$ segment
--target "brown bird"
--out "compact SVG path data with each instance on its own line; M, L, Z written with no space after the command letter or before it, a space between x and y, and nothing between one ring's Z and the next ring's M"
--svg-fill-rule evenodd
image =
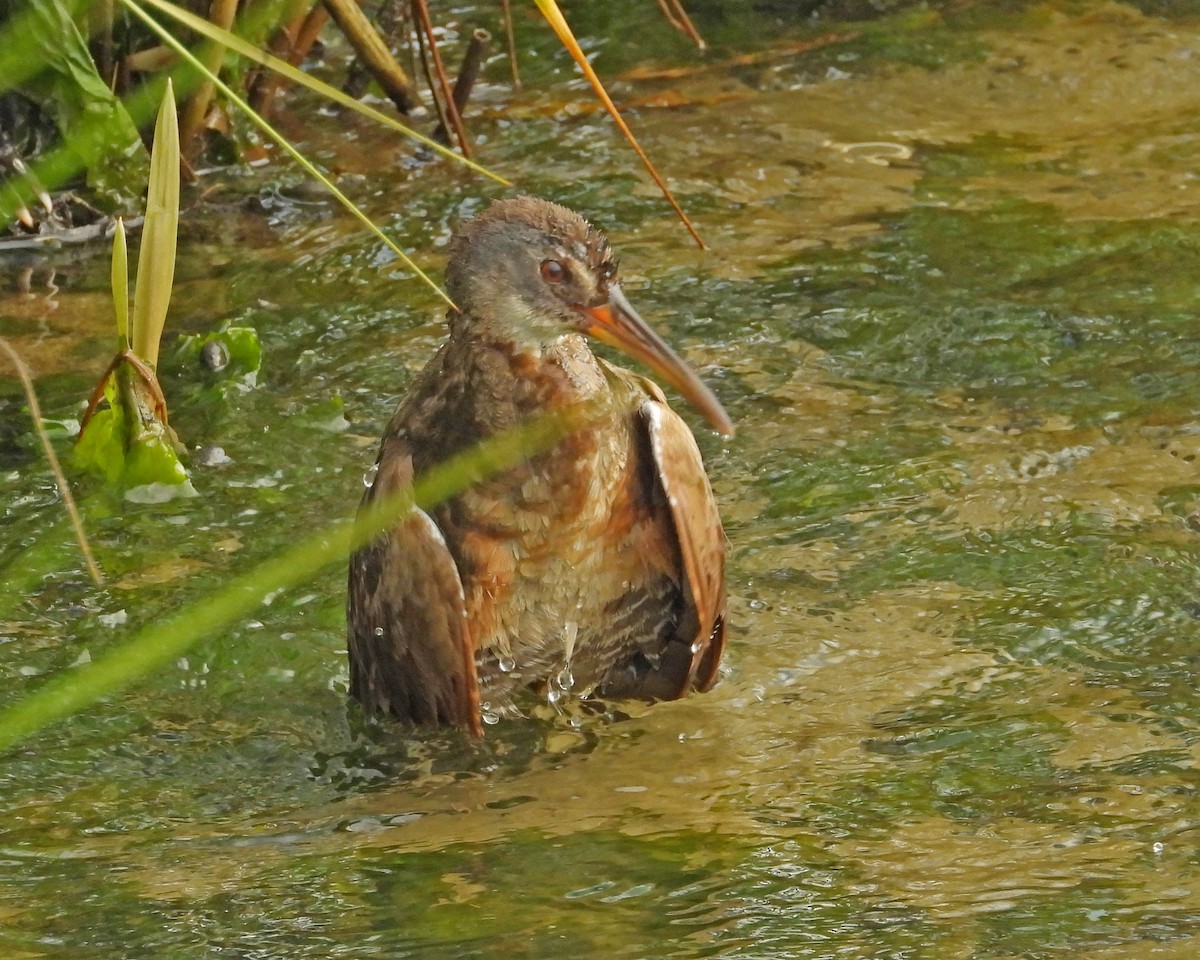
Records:
M451 244L446 287L459 309L449 313L450 336L426 367L385 430L373 479L359 509L410 486L419 473L538 413L589 404L588 420L559 444L479 483L427 512L417 509L351 556L347 608L351 692L372 713L387 713L422 724L459 725L481 734L483 723L517 711L513 699L528 686L555 700L566 694L670 700L713 685L725 642L724 532L695 440L653 382L592 355L585 333L640 359L686 397L721 434L733 435L733 424L715 397L631 307L617 283L617 263L604 236L577 213L555 204L527 197L499 201L460 227Z

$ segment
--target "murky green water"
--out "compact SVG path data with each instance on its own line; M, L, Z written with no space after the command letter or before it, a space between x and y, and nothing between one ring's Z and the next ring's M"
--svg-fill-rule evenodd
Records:
M1199 953L1200 699L1200 318L1200 16L1185 6L1064 3L909 9L882 20L789 24L795 39L845 36L807 51L718 66L777 38L707 18L716 50L699 62L648 11L631 50L610 39L611 75L667 49L685 74L615 83L649 149L670 173L713 250L695 251L598 117L569 115L583 94L543 39L528 69L542 89L515 99L500 85L482 91L481 152L525 187L576 206L612 231L632 298L709 378L741 426L732 443L701 433L732 545L729 669L714 692L685 702L503 722L478 749L458 738L365 727L345 697L341 570L279 597L141 685L35 737L0 761L0 954L11 957L516 957L1189 958ZM192 220L176 297L178 326L203 330L226 318L258 327L268 356L256 389L219 391L197 371L173 369L166 380L178 431L193 444L219 444L233 463L194 471L201 500L124 507L81 484L84 510L109 586L90 587L23 421L15 382L0 381L0 703L11 703L291 542L298 531L351 513L383 421L442 333L436 301L413 282L380 279L387 256L324 202L300 201L285 172L244 216L233 183ZM0 299L0 328L34 364L48 415L68 418L111 349L103 312L107 264L97 257ZM401 153L379 134L348 120L314 149L435 270L452 221L482 205L487 189L435 166L385 169Z

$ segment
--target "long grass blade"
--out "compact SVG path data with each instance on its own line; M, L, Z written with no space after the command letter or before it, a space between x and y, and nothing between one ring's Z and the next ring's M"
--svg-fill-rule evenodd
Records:
M151 160L145 218L143 226L131 321L130 339L133 352L153 369L157 366L159 346L169 307L175 268L180 185L180 148L178 122L172 83L169 79L156 124Z
M338 188L262 117L252 110L246 102L218 77L207 71L192 53L159 24L134 0L119 0L122 4L202 74L206 76L227 99L245 113L248 118L273 141L284 150L310 175L319 181L338 201L341 205L397 255L404 265L427 285L454 310L458 308L445 292L392 240ZM161 0L144 0L156 5Z
M505 186L512 186L510 181L412 129L406 125L308 74L279 58L260 50L235 34L220 28L166 0L138 0L139 3L159 11L206 38L219 42L240 56L266 67L322 96L415 140L442 156L464 164L474 171Z
M433 469L419 478L412 492L387 499L360 518L353 531L349 523L331 525L232 580L223 587L169 617L144 626L117 650L87 665L61 673L20 702L0 713L0 753L46 726L82 710L102 698L122 690L149 673L175 660L193 645L257 609L268 595L299 585L391 525L414 504L425 510L485 477L511 467L555 444L595 413L582 405L574 410L540 417L491 439Z
M682 209L666 182L660 175L620 114L588 60L576 39L555 0L535 0L536 5L586 77L593 89L627 141L637 154L661 191L699 247L704 250L705 245L694 226Z

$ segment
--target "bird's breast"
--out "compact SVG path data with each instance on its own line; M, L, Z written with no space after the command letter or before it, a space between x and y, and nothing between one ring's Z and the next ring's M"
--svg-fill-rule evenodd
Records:
M632 404L637 398L601 366L580 337L567 336L548 349L524 350L509 344L477 345L454 365L467 372L451 418L430 419L431 434L446 437L449 419L464 441L489 437L533 417L584 402L593 405L588 425L567 435L550 449L532 453L518 465L480 481L433 511L462 577L481 686L493 701L505 699L518 685L573 671L580 688L602 682L604 669L619 657L619 646L629 639L605 630L630 597L652 596L666 610L663 584L674 576L677 562L668 536L669 520L660 509ZM431 452L438 446L432 442L418 445ZM443 457L458 450L438 450Z
M477 485L439 509L439 519L462 575L481 682L496 698L530 680L572 672L581 690L601 682L604 669L616 658L619 637L610 639L605 629L628 595L641 593L667 579L674 563L664 525L651 517L641 483L630 417L607 421L576 434L512 470Z

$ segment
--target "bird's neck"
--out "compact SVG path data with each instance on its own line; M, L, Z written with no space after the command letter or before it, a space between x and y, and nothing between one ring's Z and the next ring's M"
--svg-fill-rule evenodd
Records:
M554 350L565 335L570 336L570 330L559 320L541 315L515 296L491 297L477 310L469 309L463 312L451 311L448 316L451 339L460 341L509 345L514 352L534 354Z
M598 359L591 353L582 335L569 333L534 343L498 334L484 325L452 326L452 332L408 402L397 414L411 432L430 442L429 456L456 454L459 448L512 428L539 415L569 409L580 403L610 404L612 397L608 379Z

